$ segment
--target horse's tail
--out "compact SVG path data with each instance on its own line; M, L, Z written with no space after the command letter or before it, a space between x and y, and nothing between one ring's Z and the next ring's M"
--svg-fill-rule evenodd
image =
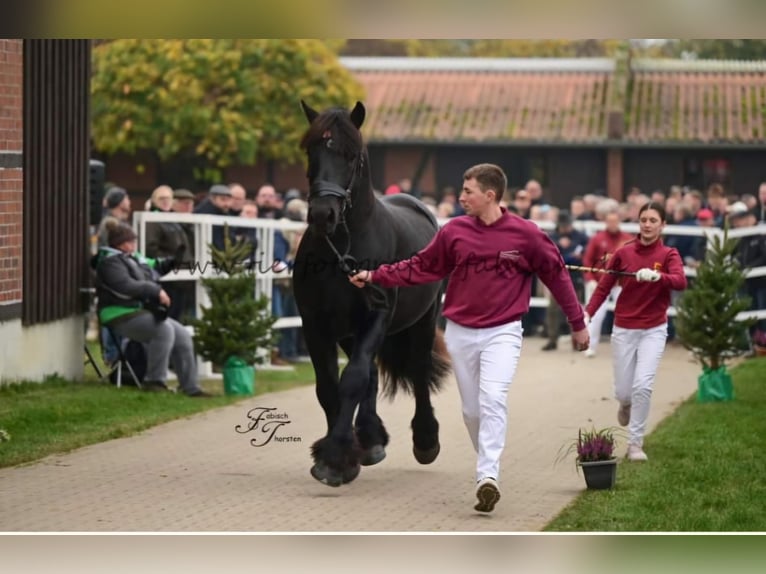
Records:
M451 360L444 339L443 331L437 328L433 338L433 343L430 350L423 348L423 343L416 340L417 330L407 330L386 339L378 354L378 363L380 370L380 388L385 396L393 398L400 389L409 394L414 394L416 381L424 381L430 393L440 391L444 380L451 372ZM419 341L428 341L428 337L422 337Z

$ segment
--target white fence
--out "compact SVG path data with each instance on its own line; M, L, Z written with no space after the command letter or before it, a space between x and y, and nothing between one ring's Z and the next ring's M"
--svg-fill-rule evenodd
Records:
M134 212L134 226L139 238L139 252L145 252L145 235L146 224L152 222L175 222L193 225L195 264L195 271L181 270L167 274L162 281L185 281L192 280L196 282L196 301L198 317L200 313L200 307L209 305L209 298L199 279L216 276L222 272L215 269L207 246L212 242L212 227L226 223L231 227L256 229L258 243L254 276L254 293L257 298L264 294L271 300L274 278L291 278L290 271L276 272L272 270L274 239L274 231L305 230L305 223L282 220L252 219L230 216L152 212ZM666 225L664 236L672 235L701 237L706 235L710 241L714 235L724 235L721 229L692 226ZM735 238L766 234L766 224L753 227L729 230L729 237ZM604 223L593 221L577 221L572 225L590 237L604 228ZM278 318L273 327L279 329L301 326L300 316ZM766 308L739 314L738 319L749 317L766 318ZM531 297L530 307L547 307L549 302L545 297ZM766 266L748 270L748 277L766 276ZM639 227L637 223L621 224L621 230L631 233L638 233ZM209 376L211 372L209 363L201 363L201 376ZM555 226L551 221L539 224L544 230L553 230ZM697 270L685 266L685 272L688 277L694 277ZM675 315L675 308L670 307L668 314ZM613 304L609 303L609 309L613 310ZM441 225L448 220L441 220Z

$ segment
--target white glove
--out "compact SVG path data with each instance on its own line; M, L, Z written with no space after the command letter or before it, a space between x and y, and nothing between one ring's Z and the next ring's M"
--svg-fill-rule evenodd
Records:
M636 274L636 280L640 282L645 281L655 282L660 280L661 274L658 272L648 268L641 268Z

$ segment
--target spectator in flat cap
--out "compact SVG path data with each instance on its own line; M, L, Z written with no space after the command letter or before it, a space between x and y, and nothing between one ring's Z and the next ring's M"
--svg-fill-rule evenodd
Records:
M194 211L195 203L195 197L193 193L187 189L176 189L173 193L173 211L180 213L191 213Z
M194 209L194 213L202 214L221 215L230 215L229 211L231 207L232 195L228 186L223 184L216 184L211 187L206 198ZM212 239L213 245L218 249L224 249L224 226L213 226Z

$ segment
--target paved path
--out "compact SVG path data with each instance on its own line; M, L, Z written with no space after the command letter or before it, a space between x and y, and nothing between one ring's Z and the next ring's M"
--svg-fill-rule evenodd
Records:
M309 446L324 429L324 418L310 387L255 397L244 402L159 426L133 437L118 439L48 458L33 464L0 470L0 531L423 531L538 531L585 488L571 458L553 466L559 448L574 437L578 427L615 425L616 402L611 398L611 371L608 342L602 343L597 357L590 360L569 350L542 353L543 339L528 338L509 398L510 420L507 445L502 462L502 499L492 516L473 512L473 481L475 457L461 419L458 394L453 380L433 402L441 425L442 454L433 465L419 466L412 456L409 424L415 402L403 395L393 403L381 401L381 414L392 437L387 458L377 466L364 468L354 483L334 490L311 479ZM698 370L684 349L669 347L663 359L654 393L650 429L695 391ZM275 437L298 437L253 448L249 441L254 433L238 434L234 427L247 424L247 411L256 407L274 407L291 421L277 430Z

